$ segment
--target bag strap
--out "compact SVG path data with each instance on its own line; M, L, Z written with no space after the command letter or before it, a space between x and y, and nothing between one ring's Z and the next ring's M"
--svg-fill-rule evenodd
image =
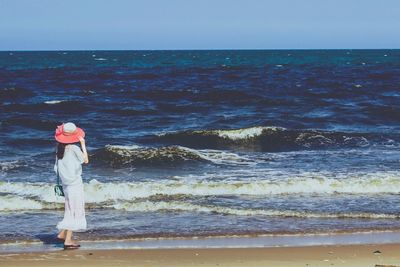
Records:
M60 185L60 178L58 168L59 168L58 165L58 158L56 162L57 168L57 173L56 171L57 175L57 185Z
M58 164L57 149L57 144L56 146L56 150L55 148L56 152L56 163L57 169L56 167L57 172L56 170L57 178L57 185L60 185L60 181L59 170Z

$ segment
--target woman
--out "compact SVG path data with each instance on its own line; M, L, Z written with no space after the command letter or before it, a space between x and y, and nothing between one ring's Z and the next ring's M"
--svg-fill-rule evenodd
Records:
M60 231L57 237L60 239L64 240L64 249L76 249L81 246L73 241L72 238L73 231L82 231L86 230L87 226L85 215L83 183L82 178L82 163L88 163L88 156L84 138L85 134L83 130L75 126L75 124L68 122L57 127L55 135L55 138L58 142L56 159L56 163L54 169L58 174L61 179L65 198L65 211L63 220L57 224L57 227ZM80 142L82 150L75 144Z

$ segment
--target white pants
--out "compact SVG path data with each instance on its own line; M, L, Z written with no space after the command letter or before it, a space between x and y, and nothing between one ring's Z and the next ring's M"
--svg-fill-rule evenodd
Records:
M63 185L63 189L65 196L65 211L63 220L57 224L57 229L60 230L83 231L87 230L87 224L85 216L85 206L84 197L83 182L75 185Z

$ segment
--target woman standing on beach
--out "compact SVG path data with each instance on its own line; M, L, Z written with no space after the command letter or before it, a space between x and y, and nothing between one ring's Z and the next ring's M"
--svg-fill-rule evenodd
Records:
M54 169L58 174L61 179L65 198L65 211L63 220L56 225L59 231L57 238L64 240L64 249L75 249L81 246L73 241L72 238L73 231L82 231L86 230L87 226L85 215L83 183L82 178L82 163L88 163L88 156L84 139L85 133L81 128L76 127L74 123L68 122L57 127L55 135L55 138L58 142L57 149L56 162ZM81 148L76 144L80 142Z

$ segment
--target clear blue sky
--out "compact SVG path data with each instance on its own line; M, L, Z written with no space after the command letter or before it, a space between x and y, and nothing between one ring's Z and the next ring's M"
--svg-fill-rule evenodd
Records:
M400 0L217 0L60 0L0 0L0 50L44 50L109 49L238 49L345 48L400 48Z

